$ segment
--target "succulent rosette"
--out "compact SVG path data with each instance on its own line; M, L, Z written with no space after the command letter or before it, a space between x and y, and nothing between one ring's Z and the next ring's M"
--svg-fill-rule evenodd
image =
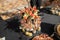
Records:
M32 9L32 7L27 8L25 7L23 14L22 12L22 17L20 21L21 24L20 29L22 29L23 33L24 31L26 35L31 36L38 31L40 31L41 27L40 29L41 19L39 15L38 17L38 13L39 9L38 11L35 5Z
M47 34L42 33L42 34L36 36L31 40L55 40Z

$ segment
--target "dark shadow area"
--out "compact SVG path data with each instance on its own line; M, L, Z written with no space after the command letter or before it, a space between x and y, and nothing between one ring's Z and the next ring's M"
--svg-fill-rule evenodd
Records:
M19 26L20 24L18 18L11 18L10 20L9 18L9 22L7 19L7 24L8 24L7 28L10 29L11 29L17 32L19 31Z
M53 14L52 11L49 10L52 8L42 8L41 7L40 12L43 12L49 14Z
M6 32L5 31L6 26L7 28L7 22L6 22L3 20L2 19L0 16L0 38L5 37Z
M1 16L0 19L1 20L2 20Z
M46 33L50 35L54 32L54 27L55 25L47 23L41 23L41 26L42 30L41 28L42 33Z
M0 38L4 37L6 36L2 33L0 33Z
M30 5L33 6L31 7L36 6L39 11L40 9L40 8L42 0L30 0Z

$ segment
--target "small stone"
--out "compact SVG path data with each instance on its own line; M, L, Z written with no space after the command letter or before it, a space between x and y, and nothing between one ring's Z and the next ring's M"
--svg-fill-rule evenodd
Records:
M29 35L29 32L24 33L27 35Z
M30 32L26 32L27 37L28 36L32 36L32 33Z
M32 33L29 33L29 36L32 36Z

